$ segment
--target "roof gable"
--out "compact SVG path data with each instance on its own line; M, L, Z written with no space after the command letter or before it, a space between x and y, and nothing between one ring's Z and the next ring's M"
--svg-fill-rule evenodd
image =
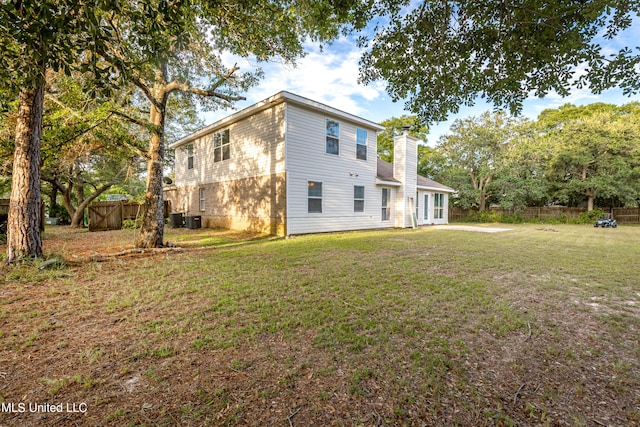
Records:
M169 145L172 149L191 142L218 129L228 126L254 114L272 107L275 105L285 102L298 105L319 112L332 115L338 118L353 122L359 125L376 131L377 132L384 130L384 127L376 123L352 114L286 91L282 91L274 95L243 109L221 119Z

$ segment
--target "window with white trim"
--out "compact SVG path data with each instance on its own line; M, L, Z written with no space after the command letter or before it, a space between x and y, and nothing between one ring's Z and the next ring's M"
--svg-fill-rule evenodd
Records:
M339 153L339 122L331 119L326 119L326 153L338 155Z
M206 195L205 190L204 188L200 188L199 191L199 209L200 211L204 211L206 207Z
M356 158L362 160L367 160L367 137L368 139L367 131L362 129L356 128Z
M390 212L391 214L390 207L391 193L391 189L386 188L382 188L382 211L381 220L384 221L389 221L390 219Z
M429 206L429 194L425 194L424 197L424 220L428 220Z
M444 203L444 194L440 193L435 193L434 196L434 219L443 219Z
M186 146L187 158L187 169L189 170L194 169L194 149L193 144L190 144Z
M322 203L323 193L322 182L314 181L308 181L308 213L322 213Z
M214 162L218 162L230 159L230 144L229 129L225 129L225 130L215 133L213 138L214 144Z
M363 186L354 185L354 213L360 213L364 212L365 189L365 187Z

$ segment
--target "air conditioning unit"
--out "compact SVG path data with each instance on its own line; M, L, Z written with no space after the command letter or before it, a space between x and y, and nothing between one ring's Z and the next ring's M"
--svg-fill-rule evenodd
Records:
M183 227L184 225L184 220L183 213L181 212L172 212L169 217L170 219L170 226L173 228Z
M197 215L199 216L186 216L186 220L185 222L186 228L191 229L197 229L201 228L201 216Z

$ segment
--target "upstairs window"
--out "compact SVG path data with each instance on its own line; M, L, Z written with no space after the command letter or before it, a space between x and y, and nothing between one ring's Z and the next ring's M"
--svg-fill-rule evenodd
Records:
M362 129L356 128L356 158L362 160L367 160L367 131Z
M229 129L218 132L214 134L214 162L218 162L230 159L230 146Z
M360 213L364 212L365 187L363 186L356 186L358 185L354 186L354 212L356 213Z
M322 213L322 199L323 195L322 182L312 181L308 181L308 213Z
M331 119L326 119L326 153L330 154L339 155L339 122Z
M187 156L187 169L191 170L192 169L194 168L194 149L193 144L190 144L186 146Z

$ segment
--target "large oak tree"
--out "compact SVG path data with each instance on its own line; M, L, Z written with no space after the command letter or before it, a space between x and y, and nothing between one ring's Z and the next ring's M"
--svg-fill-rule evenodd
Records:
M596 103L584 106L565 105L558 109L542 111L537 124L544 133L543 137L551 148L552 155L549 167L549 176L556 200L565 203L586 198L588 210L594 210L596 198L603 200L614 200L620 204L633 206L637 205L640 192L640 106L637 102L619 106L601 103Z
M473 117L456 120L451 128L451 133L442 137L439 141L437 147L446 159L449 173L447 184L456 188L464 206L477 206L480 212L487 207L487 201L490 195L493 181L496 177L505 167L505 159L510 145L514 143L516 136L516 120L503 111L492 114L487 112L478 117Z

